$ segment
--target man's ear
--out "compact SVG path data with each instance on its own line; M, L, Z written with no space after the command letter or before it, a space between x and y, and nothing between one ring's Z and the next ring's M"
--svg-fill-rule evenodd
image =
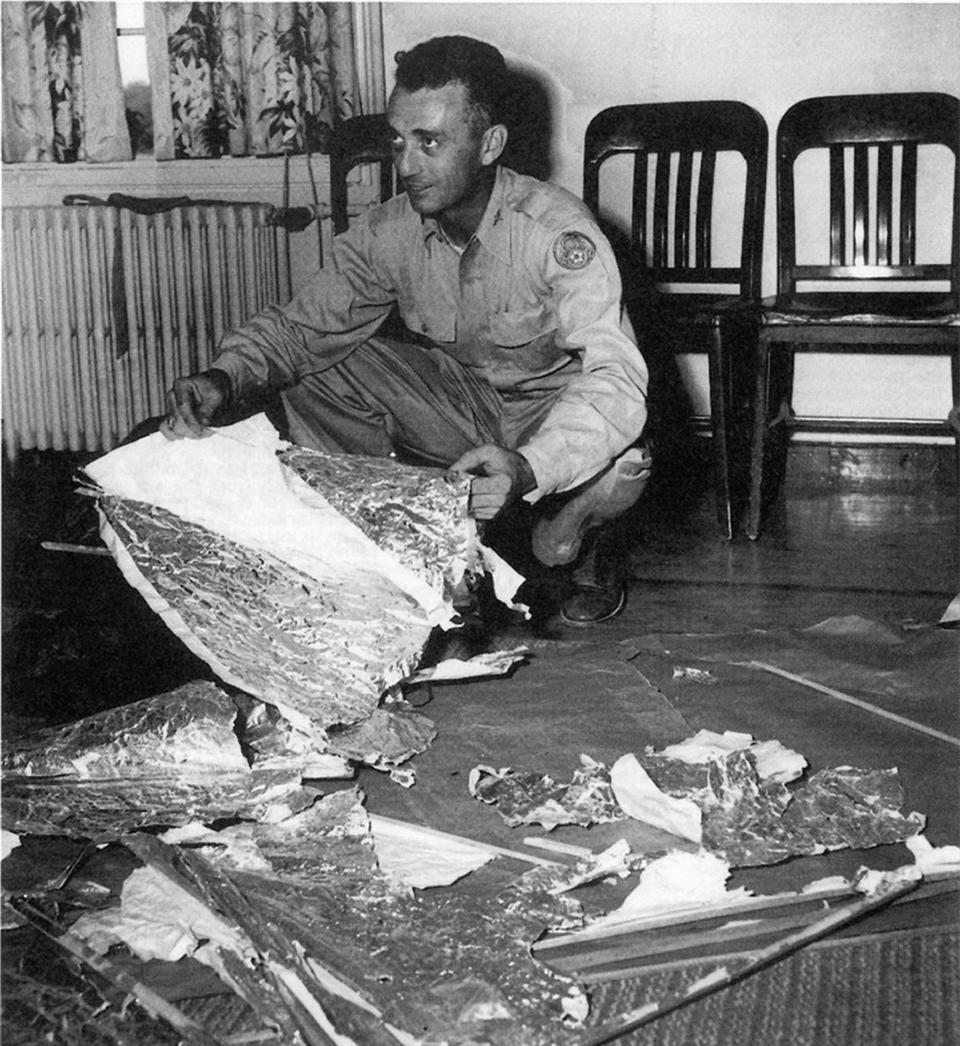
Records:
M502 124L495 124L485 130L481 143L480 159L482 164L486 166L494 163L502 154L506 146L508 134L507 128Z

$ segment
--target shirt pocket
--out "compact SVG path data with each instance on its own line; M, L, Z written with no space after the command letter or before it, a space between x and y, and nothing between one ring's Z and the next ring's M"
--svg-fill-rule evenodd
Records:
M527 344L544 335L552 333L556 326L550 309L547 302L541 299L514 294L505 300L489 304L489 327L493 342L501 346L518 346Z
M413 333L427 338L434 342L452 343L456 338L456 306L450 299L448 291L439 275L411 265L402 275L399 305L401 316L407 328Z
M445 309L420 301L416 302L408 300L401 303L401 317L408 330L417 335L421 335L436 343L451 343L455 341L457 328L456 319L449 307Z

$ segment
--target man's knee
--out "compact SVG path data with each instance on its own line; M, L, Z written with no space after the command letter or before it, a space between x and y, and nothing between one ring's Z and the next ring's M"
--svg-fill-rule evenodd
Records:
M534 525L532 536L533 552L537 559L547 566L565 565L577 559L585 535L595 528L619 518L637 502L645 489L652 471L652 455L646 446L630 447L605 471L554 507Z

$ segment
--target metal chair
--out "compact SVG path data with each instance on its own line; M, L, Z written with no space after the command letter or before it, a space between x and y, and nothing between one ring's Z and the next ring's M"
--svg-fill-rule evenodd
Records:
M744 369L752 357L753 328L747 306L759 302L768 138L766 123L756 110L736 100L623 105L605 109L591 120L585 135L583 198L600 221L600 167L618 153L632 156L632 186L628 234L609 230L622 267L625 306L633 321L651 372L651 425L653 442L662 448L673 439L672 429L687 422L672 414L681 383L668 377L677 354L704 353L708 356L714 479L718 518L725 535L732 538L735 528L734 484L746 470L749 424L737 423L754 384ZM740 236L725 264L719 263L713 228L717 217L725 217ZM740 154L746 169L727 158L718 166L718 155Z
M814 431L930 434L951 432L947 420L895 420L856 418L795 418L792 407L794 355L798 351L950 354L954 403L960 402L960 280L958 276L958 149L960 145L960 100L942 93L902 93L821 97L800 101L785 113L778 127L776 149L778 264L778 294L760 308L749 509L747 532L751 540L758 537L767 478L770 428ZM932 256L917 238L918 165L937 145L953 152L952 210L945 211L940 229L948 242L937 261L917 261ZM810 181L802 181L796 169L801 157L808 172L817 157L810 151L819 150L824 176L820 199L829 202L827 219L818 229L799 222L797 192L809 199ZM815 237L822 263L808 263L798 260L798 239L805 255Z
M358 164L379 163L379 201L384 202L396 193L397 187L390 145L390 132L386 116L382 114L352 116L340 124L331 138L329 159L331 186L331 216L335 236L349 227L348 206L348 175Z

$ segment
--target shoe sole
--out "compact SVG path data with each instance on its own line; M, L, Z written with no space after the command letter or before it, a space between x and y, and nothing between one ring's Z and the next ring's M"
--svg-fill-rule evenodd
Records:
M570 627L581 628L589 628L595 625L611 619L619 615L625 607L626 603L626 591L622 588L618 603L616 607L608 613L603 616L587 621L579 621L568 618L561 609L559 615L561 621Z

